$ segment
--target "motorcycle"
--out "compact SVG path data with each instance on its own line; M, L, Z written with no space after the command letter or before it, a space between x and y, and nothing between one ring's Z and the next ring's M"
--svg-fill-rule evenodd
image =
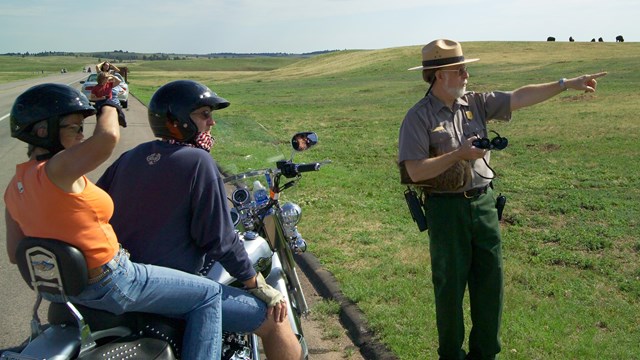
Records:
M130 358L173 360L179 358L183 326L183 321L151 314L133 313L118 315L73 304L68 300L68 296L78 295L87 285L87 269L82 252L70 245L53 239L27 238L19 243L17 261L22 277L37 294L31 325L31 335L23 344L1 352L0 360ZM302 317L309 311L298 276L294 255L306 251L307 245L297 228L301 213L301 207L291 202L280 203L280 193L298 183L303 173L318 170L330 161L296 164L293 160L295 153L307 150L317 144L318 138L314 132L300 132L291 138L292 153L288 160L281 156L267 158L271 164L275 161L275 167L256 169L253 163L248 171L237 171L237 165L232 165L223 171L224 181L229 187L231 210L231 217L256 271L262 273L268 283L283 294L287 305L289 323L303 350L304 359L308 359L308 351L301 324ZM256 335L223 332L222 360L261 360L259 339ZM242 287L242 283L233 278L218 262L208 261L200 274L223 284ZM50 303L47 324L41 324L38 311L43 299L42 291L62 295L66 303ZM268 187L263 186L260 179L264 179Z
M268 283L284 295L288 310L290 326L298 338L303 349L304 359L308 358L308 351L301 324L301 319L309 310L297 272L294 255L306 252L307 243L298 231L297 225L301 217L301 207L293 202L280 203L280 196L283 191L292 187L300 180L304 172L317 171L323 165L331 161L298 164L293 162L293 153L289 160L280 159L275 162L276 168L252 170L229 175L223 179L224 183L232 186L230 200L232 204L231 215L235 225L239 232L256 270L262 273ZM318 136L312 132L296 133L291 140L293 151L304 151L318 143ZM207 276L221 283L229 283L233 278L216 262ZM259 180L263 178L267 185L266 189ZM257 353L250 359L258 359ZM251 342L256 342L255 334ZM252 184L251 192L248 184Z

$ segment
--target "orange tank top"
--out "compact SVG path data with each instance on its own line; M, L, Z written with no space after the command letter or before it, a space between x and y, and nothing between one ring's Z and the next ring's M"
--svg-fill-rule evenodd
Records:
M16 165L16 173L6 189L4 197L6 207L12 217L19 225L23 233L27 236L49 238L60 240L75 246L83 252L89 269L95 268L105 264L112 259L119 249L119 245L114 231L109 222L114 210L113 202L108 194L84 177L86 185L82 193L68 193L59 188L50 181L45 170L45 162L31 161Z

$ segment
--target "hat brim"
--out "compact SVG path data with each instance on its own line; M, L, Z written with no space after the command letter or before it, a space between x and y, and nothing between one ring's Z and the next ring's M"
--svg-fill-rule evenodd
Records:
M408 69L409 71L420 70L425 70L442 68L457 65L474 62L475 62L481 59L478 58L473 58L475 59L466 59L463 61L444 65L430 66L424 67L426 66L421 66L413 67Z

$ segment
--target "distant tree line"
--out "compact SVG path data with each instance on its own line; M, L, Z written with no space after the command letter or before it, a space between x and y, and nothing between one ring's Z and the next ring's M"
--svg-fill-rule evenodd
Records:
M138 53L120 50L112 51L90 52L68 52L50 51L34 53L27 52L21 53L6 53L1 55L9 56L30 57L61 56L91 57L112 59L111 62L124 62L138 60L145 60L149 61L162 60L185 60L195 58L236 58L259 57L274 57L313 56L337 51L339 50L325 50L298 54L292 53L281 53L283 52L271 53L267 52L261 53L237 53L227 52L223 53L195 54L156 53L154 54Z
M23 53L6 53L1 55L4 55L9 56L30 57L36 57L57 56L78 56L76 53L72 52L59 52L49 51L47 52L31 53L27 52Z

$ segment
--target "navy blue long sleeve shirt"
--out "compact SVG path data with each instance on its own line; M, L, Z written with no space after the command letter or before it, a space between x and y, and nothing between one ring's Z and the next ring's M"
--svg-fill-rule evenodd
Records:
M209 153L201 149L172 144L157 140L141 144L125 153L107 169L96 184L112 196L115 208L111 223L121 244L130 252L132 261L169 267L191 273L197 273L203 266L205 255L221 263L231 275L242 281L250 279L256 274L245 250L234 229L229 213L223 180L215 162Z

